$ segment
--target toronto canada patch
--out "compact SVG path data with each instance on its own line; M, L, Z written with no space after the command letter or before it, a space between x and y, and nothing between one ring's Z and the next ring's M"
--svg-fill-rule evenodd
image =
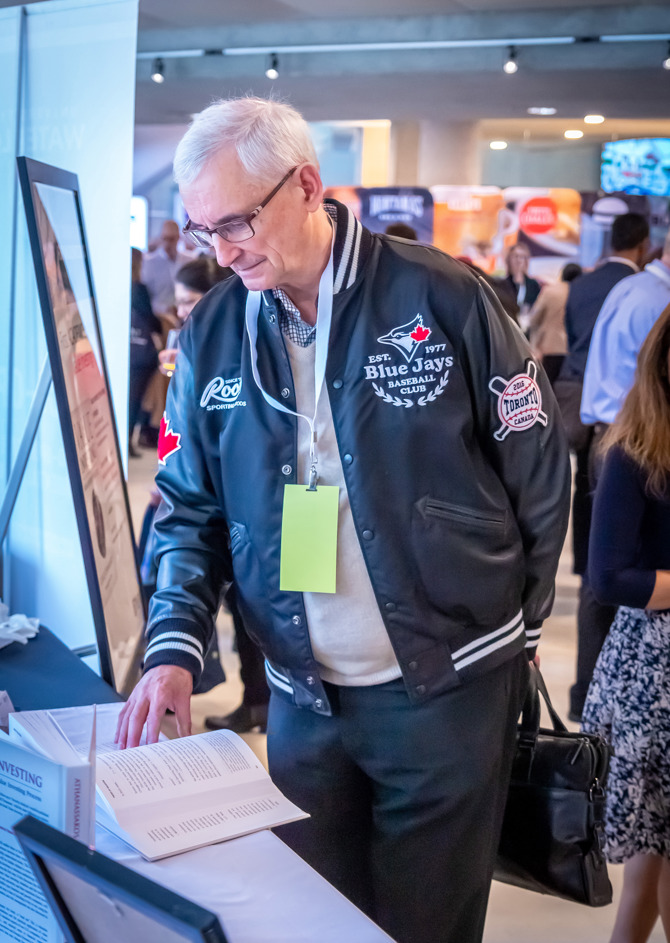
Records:
M453 356L447 355L447 344L430 342L433 330L423 323L423 317L419 312L412 321L394 328L377 339L379 343L393 348L395 354L388 352L368 355L364 370L365 378L370 381L375 394L390 405L407 408L427 405L443 393L448 383L449 371L453 364Z
M501 424L494 434L495 438L500 441L504 440L510 431L525 431L539 421L545 427L547 423L547 415L542 410L542 400L540 388L536 380L537 368L533 361L529 360L526 365L526 372L518 374L508 380L496 375L489 383L489 389L498 396L498 414Z

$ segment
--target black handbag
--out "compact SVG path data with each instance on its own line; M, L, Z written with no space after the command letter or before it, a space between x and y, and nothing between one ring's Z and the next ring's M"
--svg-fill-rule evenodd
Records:
M498 881L592 906L602 906L612 902L612 891L601 843L604 821L605 791L610 753L607 743L598 735L569 732L553 707L540 672L532 665L529 689L518 730L517 745L494 877ZM540 692L545 700L554 729L540 728Z

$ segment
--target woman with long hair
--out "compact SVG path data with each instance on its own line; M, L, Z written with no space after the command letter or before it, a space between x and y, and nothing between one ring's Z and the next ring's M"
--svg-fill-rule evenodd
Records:
M660 914L666 937L670 937L670 368L670 305L656 322L640 351L635 382L616 420L603 438L604 466L596 491L589 549L589 579L599 601L620 606L596 666L583 714L583 730L604 734L613 749L607 801L605 845L608 861L625 864L623 890L610 943L646 943Z

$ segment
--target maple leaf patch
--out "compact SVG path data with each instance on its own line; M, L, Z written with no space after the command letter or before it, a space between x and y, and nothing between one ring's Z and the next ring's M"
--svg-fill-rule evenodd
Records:
M409 335L412 339L418 342L426 340L429 336L432 331L428 328L420 325Z
M161 419L158 443L158 459L160 464L165 465L167 457L178 451L181 447L180 443L181 435L170 430L170 422L164 414Z

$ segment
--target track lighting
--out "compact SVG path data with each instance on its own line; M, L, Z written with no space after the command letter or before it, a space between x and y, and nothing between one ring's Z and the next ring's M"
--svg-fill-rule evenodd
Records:
M516 46L510 46L508 49L508 56L503 66L503 71L507 74L513 74L518 71L517 54Z
M278 66L278 57L276 53L272 53L269 57L268 62L268 66L265 72L266 77L272 80L277 79L279 75Z
M156 84L161 84L165 81L164 70L164 64L162 58L155 58L152 65L151 78Z

